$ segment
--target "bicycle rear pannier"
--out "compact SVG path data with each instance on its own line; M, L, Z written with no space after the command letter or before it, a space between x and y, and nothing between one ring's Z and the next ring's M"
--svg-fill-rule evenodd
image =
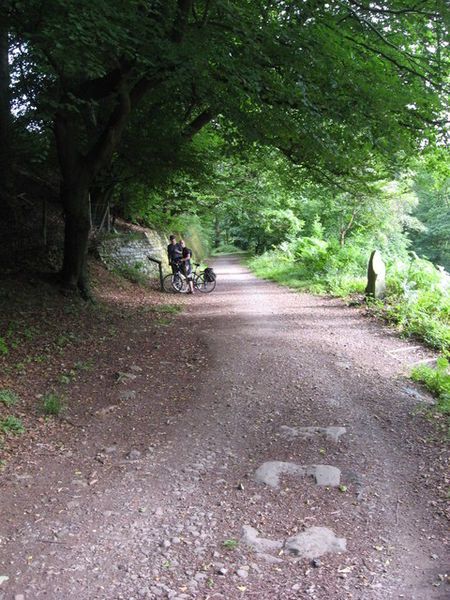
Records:
M216 275L213 270L212 268L206 268L204 272L204 275L205 281L210 282L212 282L216 280Z

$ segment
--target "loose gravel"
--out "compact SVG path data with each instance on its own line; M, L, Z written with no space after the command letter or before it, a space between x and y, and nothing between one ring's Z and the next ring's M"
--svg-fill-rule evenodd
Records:
M299 294L255 278L232 257L215 260L218 283L214 294L183 299L187 310L169 325L151 334L124 318L123 359L110 378L93 373L79 389L80 399L89 398L90 411L87 415L82 401L72 408L69 425L24 449L2 474L0 538L0 599L96 600L179 599L286 599L435 600L447 597L445 566L448 541L439 486L445 474L444 449L433 441L434 426L417 413L423 399L431 399L404 379L409 364L431 355L338 300ZM264 463L331 466L340 472L339 484L314 485L308 477L281 476L277 488L255 481L254 472ZM401 347L401 361L392 358Z

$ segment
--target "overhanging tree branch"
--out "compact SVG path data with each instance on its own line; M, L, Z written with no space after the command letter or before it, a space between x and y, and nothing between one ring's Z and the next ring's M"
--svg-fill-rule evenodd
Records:
M350 9L352 16L359 22L364 24L372 31L373 31L382 42L396 51L403 56L408 57L412 64L417 67L422 67L416 61L421 59L426 62L428 60L423 57L418 57L412 54L406 50L399 47L395 44L386 38L380 30L376 27L370 21L365 18L360 16L356 11Z
M107 122L101 135L86 156L85 163L94 178L104 165L110 160L119 140L131 112L132 105L129 92L125 85L122 85L118 97L116 106Z
M198 115L192 122L188 124L184 131L182 135L184 140L191 140L194 136L197 133L213 119L215 115L212 111L208 108Z
M118 67L112 70L104 76L96 79L89 80L84 82L77 88L73 92L76 97L87 100L92 100L94 101L106 98L117 92L125 76L131 72L131 64L122 67Z
M378 14L393 15L419 14L430 18L434 18L438 16L435 12L432 12L420 10L417 7L426 3L426 0L420 2L414 7L407 8L401 9L395 9L383 8L372 3L368 6L354 0L348 0L349 4L356 6L360 9L370 13Z
M430 84L437 89L442 89L442 86L427 76L408 66L400 62L391 56L384 52L378 48L375 48L353 37L348 35L344 35L343 37L348 40L359 46L364 48L372 53L377 54L398 68L399 70L408 72L413 75L425 81Z

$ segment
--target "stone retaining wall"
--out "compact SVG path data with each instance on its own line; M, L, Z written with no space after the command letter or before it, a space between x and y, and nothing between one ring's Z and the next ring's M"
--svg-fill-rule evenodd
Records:
M163 269L166 273L169 269L167 258L167 245L168 241L165 235L159 233L153 230L134 227L129 229L123 230L113 234L108 234L97 240L97 250L101 260L109 270L129 268L137 269L150 277L158 277L158 265L148 260L148 255L163 262Z

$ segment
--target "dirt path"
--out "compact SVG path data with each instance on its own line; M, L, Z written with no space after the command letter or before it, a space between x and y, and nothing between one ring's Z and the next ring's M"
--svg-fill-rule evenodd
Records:
M429 600L448 597L444 574L448 552L442 502L436 491L444 478L444 456L440 446L432 443L433 426L413 412L422 397L402 375L410 364L427 357L427 352L405 341L338 301L297 294L254 278L232 258L216 260L219 283L215 294L188 299L188 308L172 327L150 332L125 319L120 365L107 362L78 388L79 403L72 406L68 424L27 448L6 470L1 479L0 570L0 599L137 599L142 598L365 599ZM330 426L346 429L325 431Z

